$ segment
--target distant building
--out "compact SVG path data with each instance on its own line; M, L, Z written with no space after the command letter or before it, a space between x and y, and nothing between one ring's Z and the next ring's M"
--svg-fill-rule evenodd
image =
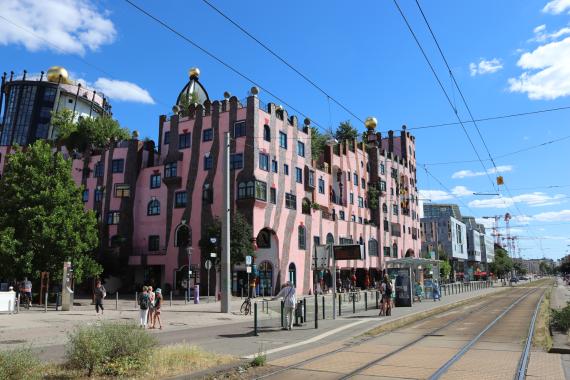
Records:
M52 112L68 108L74 112L76 118L89 116L94 117L110 112L110 107L102 93L98 92L70 79L65 68L55 66L49 69L45 76L43 71L39 76L32 77L26 74L26 70L22 76L14 76L13 71L8 77L5 72L2 77L0 89L0 146L10 146L15 145L26 146L39 139L51 139L55 137L55 133L50 124Z
M423 205L423 218L433 218L452 217L458 220L462 219L461 213L458 205L454 204L440 204L431 203Z

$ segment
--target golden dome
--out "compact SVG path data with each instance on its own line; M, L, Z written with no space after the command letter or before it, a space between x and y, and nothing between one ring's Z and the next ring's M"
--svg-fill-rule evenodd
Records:
M377 124L377 119L374 117L367 117L365 121L365 125L367 129L372 130L376 128Z
M65 68L58 66L53 66L48 69L47 73L47 77L48 81L58 83L60 80L60 75L61 77L61 82L59 83L68 83L69 77L67 70Z
M189 70L189 75L192 79L193 77L198 78L200 74L200 72L199 68L195 67L194 67Z

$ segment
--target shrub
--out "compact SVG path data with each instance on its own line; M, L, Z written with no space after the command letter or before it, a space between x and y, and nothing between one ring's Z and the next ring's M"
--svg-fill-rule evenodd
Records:
M70 334L66 354L70 367L86 371L89 376L98 373L110 376L120 376L135 373L145 368L147 362L145 358L156 343L155 339L143 329L132 323L105 323L98 325L80 327Z
M17 348L17 349L5 351L0 351L0 380L28 380L39 379L41 378L40 363L30 348Z
M266 355L264 354L260 354L256 356L255 356L251 362L250 363L251 366L254 367L258 367L265 366L266 362Z
M553 327L563 332L567 332L570 328L570 303L567 306L559 310L552 309L552 320L551 320Z

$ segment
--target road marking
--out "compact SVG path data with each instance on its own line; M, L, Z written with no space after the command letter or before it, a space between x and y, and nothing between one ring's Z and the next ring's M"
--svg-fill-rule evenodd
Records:
M352 327L365 323L365 322L382 320L382 318L373 320L371 319L365 319L359 320L353 323L328 331L327 332L304 341L299 342L289 345L272 349L265 352L266 356L267 355L282 351L297 347L315 342L334 334ZM244 359L252 359L259 355L258 353L241 357Z

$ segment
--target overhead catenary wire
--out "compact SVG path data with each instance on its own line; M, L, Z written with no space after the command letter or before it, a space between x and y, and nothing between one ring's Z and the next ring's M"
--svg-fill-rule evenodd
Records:
M268 52L292 70L320 92L339 106L345 111L352 116L364 124L364 120L358 116L346 106L326 91L313 80L309 78L284 58L260 40L217 7L207 0L202 0L204 3L232 24L242 32L262 47Z

